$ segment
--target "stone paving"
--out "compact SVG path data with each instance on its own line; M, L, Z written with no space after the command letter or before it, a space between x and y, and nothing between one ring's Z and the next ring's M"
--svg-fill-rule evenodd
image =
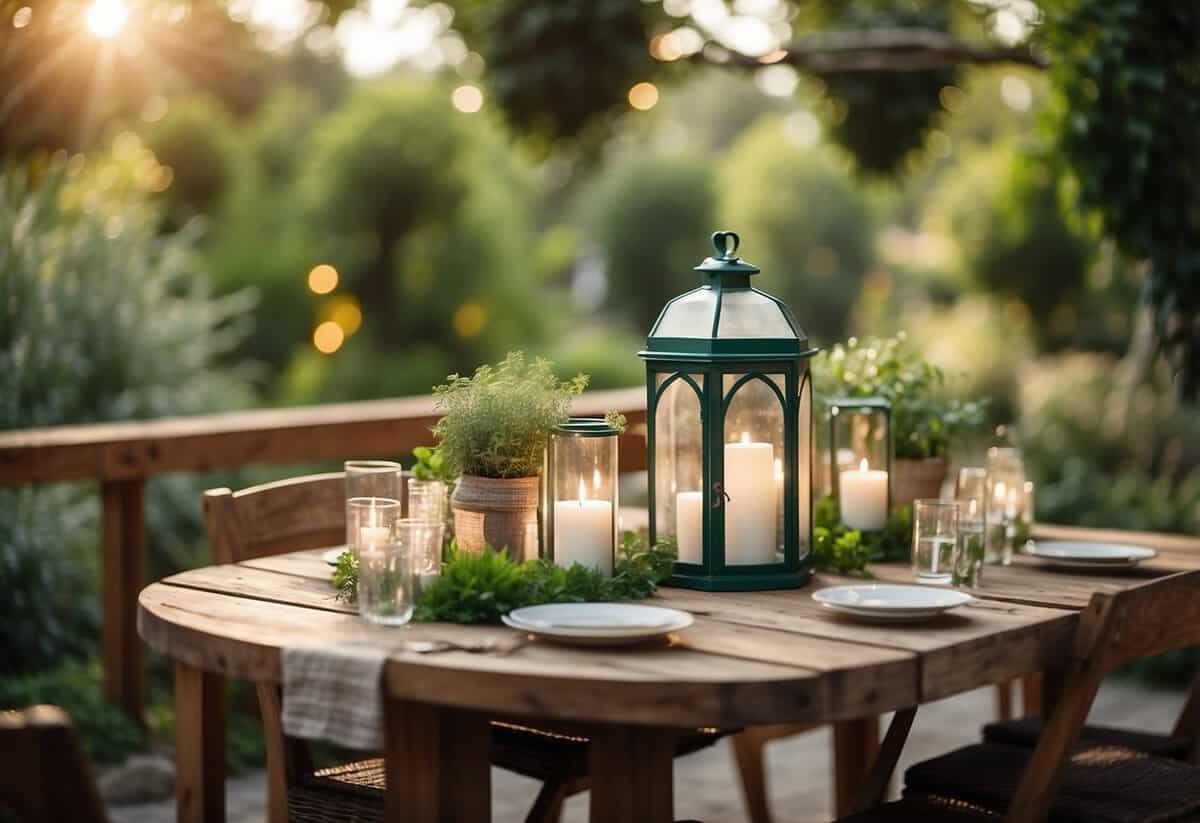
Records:
M830 734L824 729L768 745L768 763L771 799L776 823L813 823L830 820ZM724 743L677 761L675 771L676 817L702 820L706 823L740 823L745 817L728 744ZM921 707L899 768L977 739L979 726L993 715L993 692L988 688ZM1103 687L1092 713L1093 721L1150 731L1169 731L1183 700L1182 693L1157 691L1118 680ZM494 823L521 823L538 788L536 781L493 770ZM233 779L228 784L229 823L262 823L264 815L265 782L262 772ZM171 823L174 819L173 801L111 808L113 823ZM569 800L563 818L564 823L583 823L587 818L587 798L585 793Z

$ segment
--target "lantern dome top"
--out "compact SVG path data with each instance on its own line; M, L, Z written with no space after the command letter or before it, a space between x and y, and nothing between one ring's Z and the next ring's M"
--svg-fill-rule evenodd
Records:
M735 255L741 239L732 231L718 231L711 236L715 254L693 269L707 275L708 282L667 302L650 332L642 357L689 359L791 359L816 353L809 349L807 336L788 307L777 298L750 285L750 277L761 269Z

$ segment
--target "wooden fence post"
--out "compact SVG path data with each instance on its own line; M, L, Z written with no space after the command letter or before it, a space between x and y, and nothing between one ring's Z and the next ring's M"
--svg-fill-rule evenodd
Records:
M145 525L145 482L143 478L105 481L101 484L103 520L102 629L103 685L106 699L122 708L140 725L144 723L144 675L141 642L137 632L137 598L144 581Z

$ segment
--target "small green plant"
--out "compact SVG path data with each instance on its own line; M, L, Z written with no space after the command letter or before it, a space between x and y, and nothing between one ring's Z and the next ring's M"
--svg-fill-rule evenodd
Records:
M464 552L451 545L440 577L421 594L416 605L415 620L420 622L497 623L502 615L515 608L546 603L601 602L642 599L654 594L659 582L671 574L677 551L674 541L664 541L649 548L635 532L624 532L613 575L609 577L592 567L574 564L567 569L538 558L517 564L505 550L498 551L488 547L481 553ZM333 577L338 599L352 601L356 595L357 565L349 551L341 555Z
M415 479L426 481L437 480L451 487L456 481L458 476L447 463L441 446L429 447L422 446L414 449L413 454L415 462L412 469L412 474Z
M813 558L816 570L869 578L874 577L867 567L870 562L907 560L910 556L912 535L912 506L904 506L893 511L883 529L877 532L864 532L846 527L841 521L837 500L827 496L817 501L814 507Z
M824 396L881 397L891 402L895 456L901 459L920 459L944 457L957 438L982 424L986 405L984 401L963 401L946 396L946 376L942 369L926 361L906 344L906 334L901 332L892 338L851 338L844 344L838 344L814 360L814 374L818 392Z
M581 393L589 380L582 374L563 382L555 376L551 363L543 358L529 359L521 352L511 352L500 364L480 366L472 377L449 375L446 383L435 388L439 407L446 413L434 428L446 466L455 473L493 478L519 478L539 475L546 440L553 427L567 419L571 399Z

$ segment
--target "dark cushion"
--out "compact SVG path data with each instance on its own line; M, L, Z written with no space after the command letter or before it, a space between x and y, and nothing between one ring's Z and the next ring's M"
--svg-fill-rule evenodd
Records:
M1052 806L1050 820L1068 823L1144 823L1181 820L1200 810L1200 768L1121 747L1087 746L1077 748L1064 770L1062 782ZM1009 805L1033 749L992 743L970 745L911 767L905 774L906 794L936 794L955 797L1002 813Z
M1082 731L1080 741L1083 745L1107 745L1122 746L1157 756L1180 760L1189 760L1193 742L1187 738L1133 731L1108 727L1087 725ZM1042 728L1041 717L1033 716L1015 720L988 724L982 729L985 742L1031 747L1035 747Z
M997 823L1002 819L998 814L962 801L933 796L905 797L898 801L887 803L870 810L839 819L836 823L969 823L973 821L993 821Z

